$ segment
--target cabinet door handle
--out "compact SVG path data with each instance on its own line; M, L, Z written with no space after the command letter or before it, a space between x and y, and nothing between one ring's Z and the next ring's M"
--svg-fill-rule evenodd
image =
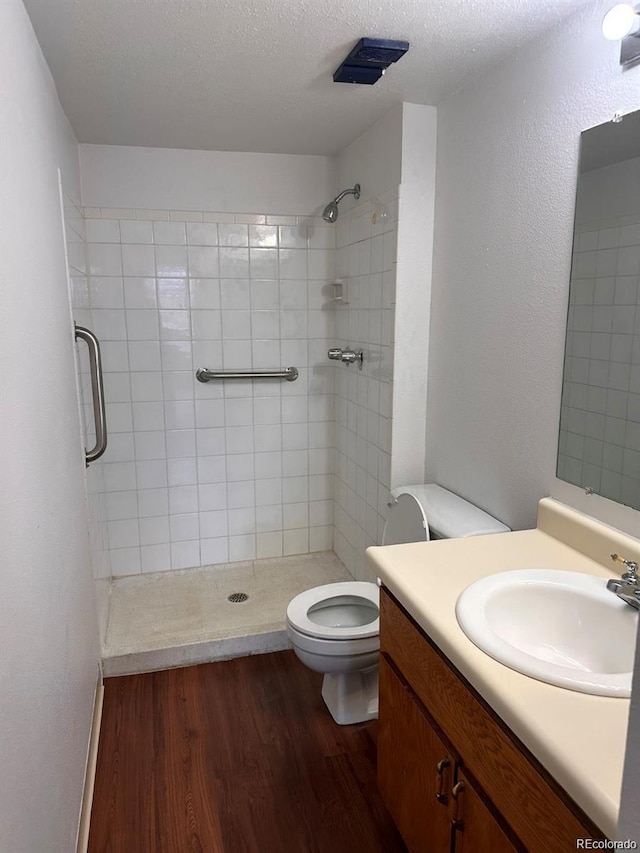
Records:
M448 796L442 792L445 787L445 771L450 765L450 759L444 758L437 763L436 786L436 792L435 796L437 801L442 804L448 804Z
M452 819L452 825L454 830L458 831L463 829L463 820L461 814L461 795L465 788L465 782L460 779L454 786L451 792L451 795L454 802L454 809Z

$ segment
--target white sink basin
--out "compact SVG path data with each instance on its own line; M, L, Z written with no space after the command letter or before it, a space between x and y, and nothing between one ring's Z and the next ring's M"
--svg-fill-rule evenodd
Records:
M607 696L626 697L630 696L638 616L638 612L605 588L607 579L586 574L547 569L523 569L491 575L470 585L459 597L456 606L456 615L461 628L472 642L490 656L513 669L544 682L581 692Z

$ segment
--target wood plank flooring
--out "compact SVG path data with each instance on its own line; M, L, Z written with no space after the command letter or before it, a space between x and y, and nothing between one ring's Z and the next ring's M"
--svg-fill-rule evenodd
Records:
M107 679L88 853L336 853L405 853L406 849L381 800L376 784L375 745L377 722L343 727L334 724L320 696L322 676L302 666L291 650L180 669Z

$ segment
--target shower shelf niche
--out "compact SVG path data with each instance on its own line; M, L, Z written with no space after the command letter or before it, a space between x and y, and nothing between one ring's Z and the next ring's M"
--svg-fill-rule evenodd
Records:
M338 279L329 285L329 303L334 305L349 304L349 302L346 284L343 280Z

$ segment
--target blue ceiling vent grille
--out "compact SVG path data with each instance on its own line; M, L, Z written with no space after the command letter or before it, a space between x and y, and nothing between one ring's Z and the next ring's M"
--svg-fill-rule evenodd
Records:
M409 49L409 42L371 38L362 38L356 45L335 72L333 76L334 82L363 84L372 86L385 72L386 68L393 63L397 62Z

